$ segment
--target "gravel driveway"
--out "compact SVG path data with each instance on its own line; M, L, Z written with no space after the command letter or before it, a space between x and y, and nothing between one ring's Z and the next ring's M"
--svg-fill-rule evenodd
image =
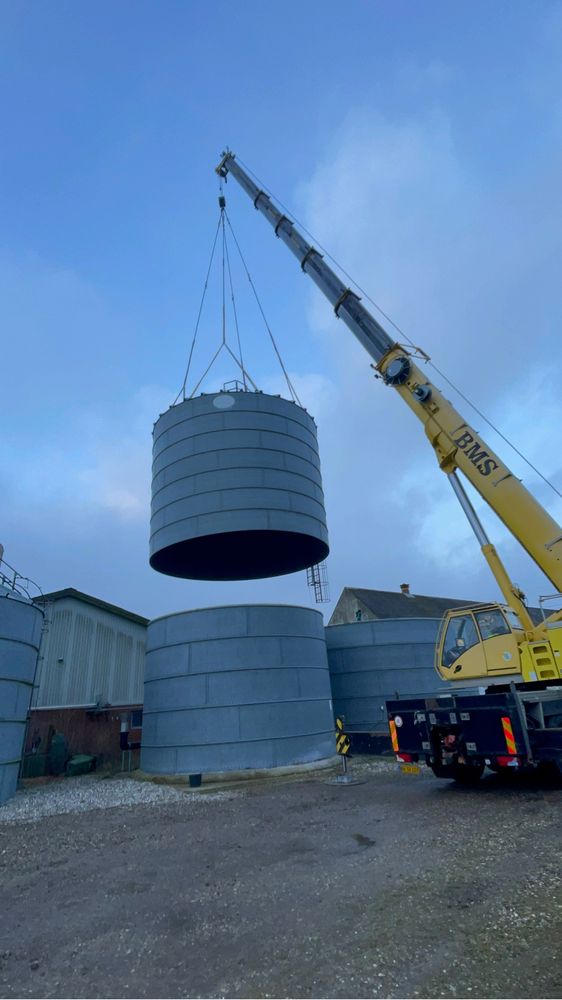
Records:
M501 783L492 775L471 791L433 778L401 776L390 763L353 761L364 783L345 787L331 785L325 772L290 781L250 783L228 791L196 793L120 779L76 778L26 792L0 809L0 862L3 914L0 947L0 992L3 997L486 997L561 997L562 973L558 949L562 928L560 790L544 784Z

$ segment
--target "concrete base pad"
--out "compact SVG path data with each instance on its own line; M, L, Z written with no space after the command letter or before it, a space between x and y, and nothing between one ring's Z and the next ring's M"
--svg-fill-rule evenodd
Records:
M133 779L141 781L149 781L159 784L164 784L184 786L191 791L201 791L205 786L222 784L227 785L238 782L257 780L285 779L290 777L305 776L309 774L330 769L339 764L340 758L337 754L330 757L307 763L287 766L258 769L249 769L206 773L202 775L202 785L198 788L192 788L189 784L189 774L153 774L138 769L130 774Z

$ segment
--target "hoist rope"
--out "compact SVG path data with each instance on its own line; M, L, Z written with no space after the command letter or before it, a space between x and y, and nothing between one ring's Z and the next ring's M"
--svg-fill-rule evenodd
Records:
M409 337L356 280L349 273L291 211L237 155L238 161L264 192L270 196L283 210L286 215L297 224L311 240L350 282L374 307L379 313L411 347L416 348L415 344ZM429 365L478 415L543 481L547 485L562 499L562 493L531 461L483 412L443 371L439 369L431 359L426 360Z
M225 209L225 215L228 226L239 255L260 312L286 381L290 393L294 402L301 406L302 404L288 374L269 324L266 317L259 297L241 249L231 224L228 214Z
M186 387L190 372L211 271L216 251L219 233L222 237L221 270L221 343L201 377L197 382L189 398L193 397L205 379L223 349L227 350L241 372L244 391L248 391L248 382L256 392L260 391L247 370L244 363L232 272L225 220L236 247L255 299L281 368L292 400L302 406L284 364L241 249L226 211L221 179L220 188L220 215L213 241L193 336L190 347L187 365L182 385L172 405L176 404L180 398L186 399ZM233 315L239 357L234 353L227 341L227 311L226 307L227 289L227 276Z
M202 296L200 302L194 333L191 344L186 371L182 385L172 405L176 404L181 395L185 401L185 391L191 365L205 298L208 286L209 277L215 253L221 222L219 218L212 246L211 254L206 274Z
M240 361L240 365L243 375L243 380L244 388L247 389L246 380L246 375L243 358L240 333L238 321L237 309L235 299L228 246L225 240L226 259L228 274L232 305Z

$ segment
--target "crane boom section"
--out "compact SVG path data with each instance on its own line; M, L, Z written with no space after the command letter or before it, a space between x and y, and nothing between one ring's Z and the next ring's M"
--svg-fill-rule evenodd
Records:
M394 388L422 423L443 471L449 474L459 468L558 590L562 592L562 529L455 408L424 375L409 352L394 341L365 307L358 296L345 286L316 249L306 241L288 217L277 208L266 193L258 187L239 164L232 153L226 153L216 171L224 178L229 172L236 179L271 225L277 237L285 243L298 260L303 271L311 277L333 306L336 316L344 321L373 359L377 370L386 384Z

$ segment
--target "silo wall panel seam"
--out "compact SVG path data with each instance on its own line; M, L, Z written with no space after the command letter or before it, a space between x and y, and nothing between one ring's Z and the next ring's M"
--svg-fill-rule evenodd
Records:
M323 505L314 498L298 492L271 487L249 488L245 486L232 485L224 490L202 492L170 501L158 509L153 509L152 519L155 530L201 514L227 512L233 510L258 510L262 508L268 510L289 510L315 517L321 522L324 511Z
M228 534L232 532L251 530L285 532L306 537L310 536L327 541L327 529L323 522L309 515L280 510L276 512L270 510L253 508L242 510L234 509L179 519L175 522L153 531L150 536L151 545L158 539L158 551L177 542L177 525L186 524L186 539L212 534ZM248 529L248 515L252 516L252 529Z
M2 724L0 730L0 766L6 763L11 763L21 758L22 752L22 746L26 723L26 719L15 719L11 720L2 720Z
M279 713L284 717L289 711L294 712L305 706L307 710L314 705L320 706L327 719L331 718L331 712L329 708L329 699L323 695L305 698L297 696L281 698L272 703L264 702L256 702L238 703L235 707L229 702L224 704L206 703L179 709L176 705L168 708L161 705L152 707L145 704L143 712L143 725L150 716L177 714L188 717L193 716L196 722L200 721L198 717L205 713L234 709L238 711L243 709L254 715L258 713L266 718L287 706L291 706L284 712ZM332 728L331 724L325 728Z
M254 470L258 468L255 463L256 455L255 449L239 448L232 448L227 451L203 453L184 457L167 465L153 475L153 496L162 489L184 479L190 479L213 472L230 472L234 469ZM319 466L291 453L274 450L261 449L259 453L259 469L274 473L295 475L309 481L319 488L323 485Z
M219 452L242 448L254 451L258 460L262 450L271 451L278 451L298 457L306 461L315 468L320 468L319 456L316 449L301 438L276 432L226 430L188 438L166 446L155 452L152 467L153 475L157 474L175 461L211 451Z
M169 477L175 469L182 474L181 478L189 478L193 475L201 474L201 471L229 470L236 469L243 463L243 468L256 467L256 459L260 458L258 467L270 468L276 471L286 471L304 476L321 485L321 471L319 461L312 461L310 457L277 448L258 448L241 445L211 452L197 452L175 458L170 457L170 461L164 464L158 461L161 456L155 456L153 463L153 483L160 484L160 478L165 478L167 472ZM211 462L215 463L209 470L199 470L198 466ZM194 465L197 472L185 472L186 466L189 470ZM177 481L175 476L173 479L167 479L167 483ZM244 459L239 453L244 452Z
M7 676L0 676L0 684L7 683L13 683L23 687L33 687L33 673L30 679L23 679L14 674ZM33 661L34 659L33 667L35 670L35 662L37 658L37 654L35 650L33 653ZM26 664L27 668L26 673L29 677L29 669L30 665ZM16 664L12 664L12 668L16 670ZM0 710L1 708L1 701L0 703Z
M22 719L26 720L33 685L28 682L23 683L16 680L5 680L0 679L0 720L14 719L21 714Z
M143 751L159 750L179 750L188 748L193 749L215 747L225 747L237 749L241 745L253 746L259 744L282 744L296 739L309 741L318 737L325 737L330 740L330 755L335 753L335 740L333 726L332 727L308 731L304 733L296 732L278 734L272 737L260 735L253 737L249 735L237 739L235 743L228 739L220 740L211 740L203 742L200 738L196 738L191 742L174 742L170 744L158 741L157 733L153 742L149 739L145 742L143 738Z
M211 677L216 676L217 680L224 676L235 678L246 672L253 676L262 669L269 674L279 671L310 671L320 675L325 673L326 669L321 664L313 665L302 663L283 664L276 668L264 667L257 664L253 666L241 665L237 667L232 667L218 664L213 672L208 669L201 669L197 671L193 671L182 668L173 673L157 673L152 676L145 676L145 684L152 684L162 681L172 680L183 676L193 678L198 676Z
M151 510L153 516L158 513L167 506L196 497L213 496L237 490L248 490L253 494L263 490L303 497L316 503L323 504L324 496L321 487L310 478L281 470L265 470L256 468L245 470L237 469L238 485L234 485L230 476L230 470L223 470L229 475L219 475L213 472L205 474L207 482L203 484L197 481L203 477L199 475L182 477L153 491L152 497ZM278 477L268 476L267 472L278 472Z
M332 655L328 657L334 673L352 673L369 672L376 668L381 670L406 669L423 669L423 664L433 663L434 646L424 643L418 654L418 659L422 662L418 668L415 664L416 654L409 644L405 644L404 649L396 645L389 647L380 647L362 650L361 654L358 650L351 651L348 657L336 664L332 664Z
M159 669L164 669L171 676L179 672L188 674L232 672L263 668L263 658L275 652L276 642L260 636L260 641L253 644L245 643L241 640L237 649L228 648L228 640L219 639L191 647L188 665L183 658L177 665L178 669L172 673L168 664L170 659L169 651L163 648L150 651L145 666L145 677L152 678ZM285 642L278 647L282 657L279 667L302 668L327 670L322 661L322 649L312 648L310 654L312 662L303 662L306 653L299 649L298 643ZM182 645L174 646L174 651L180 650ZM308 650L312 647L312 640L307 643ZM278 667L270 667L271 671Z
M321 518L305 510L300 511L282 504L278 506L249 506L241 504L241 506L231 505L209 510L205 509L196 514L182 513L173 520L164 522L159 516L161 511L152 519L157 524L151 528L151 539L168 529L180 524L189 524L190 531L217 533L216 524L221 525L219 530L226 533L236 530L267 530L288 531L306 536L308 532L298 528L298 524L314 528L316 537L323 534L327 536L327 530ZM255 528L248 529L248 514L254 519Z
M202 772L255 769L263 769L296 764L310 763L333 756L333 740L322 740L312 747L298 738L283 744L270 745L266 743L246 745L242 744L233 752L232 747L216 748L199 748L174 750L164 749L141 753L141 768L149 773L188 774Z
M235 698L238 704L265 704L269 700L279 701L284 695L288 698L322 697L330 699L329 679L324 676L325 670L314 669L312 677L303 673L303 668L282 668L278 671L263 670L223 672L212 675L205 673L194 675L178 675L164 678L160 677L145 681L145 706L157 705L164 710L167 701L172 701L174 707L178 704L175 700L180 694L189 699L188 705L222 705L221 698L227 698L230 705Z
M301 440L308 444L307 437L313 442L312 448L316 443L316 430L295 421L289 421L282 417L253 412L248 419L235 419L241 415L240 410L233 410L226 419L222 417L220 422L208 419L215 414L205 417L186 417L180 422L153 438L154 449L158 454L175 444L210 434L224 434L246 432L281 434L285 437ZM193 425L201 421L199 428Z
M322 662L326 664L325 646L321 636L308 633L296 634L269 631L265 628L259 632L255 630L252 634L237 631L230 634L217 634L217 628L213 629L214 637L209 636L209 626L207 622L203 623L198 635L193 628L193 636L186 640L185 635L180 638L182 631L180 621L175 629L168 619L161 628L158 622L158 632L160 636L157 640L157 645L153 644L153 636L158 633L152 623L147 638L146 653L150 654L156 651L184 646L186 651L200 643L212 642L216 643L225 642L231 644L239 641L246 641L250 642L255 639L274 640L288 640L298 642L307 642L319 644L319 648L324 651Z
M209 635L209 629L207 624L206 634L200 634L188 640L184 637L181 641L177 638L174 642L170 642L167 634L161 638L158 645L151 645L152 632L148 637L147 654L160 649L174 648L180 646L190 647L209 642L217 643L226 642L230 644L240 641L250 643L257 639L261 639L265 641L286 641L290 643L294 641L318 644L324 651L323 663L326 664L325 645L320 636L308 634L297 635L284 632L269 632L265 627L261 632L255 631L250 634L243 632L238 632L230 634L218 634L215 628L213 637Z

